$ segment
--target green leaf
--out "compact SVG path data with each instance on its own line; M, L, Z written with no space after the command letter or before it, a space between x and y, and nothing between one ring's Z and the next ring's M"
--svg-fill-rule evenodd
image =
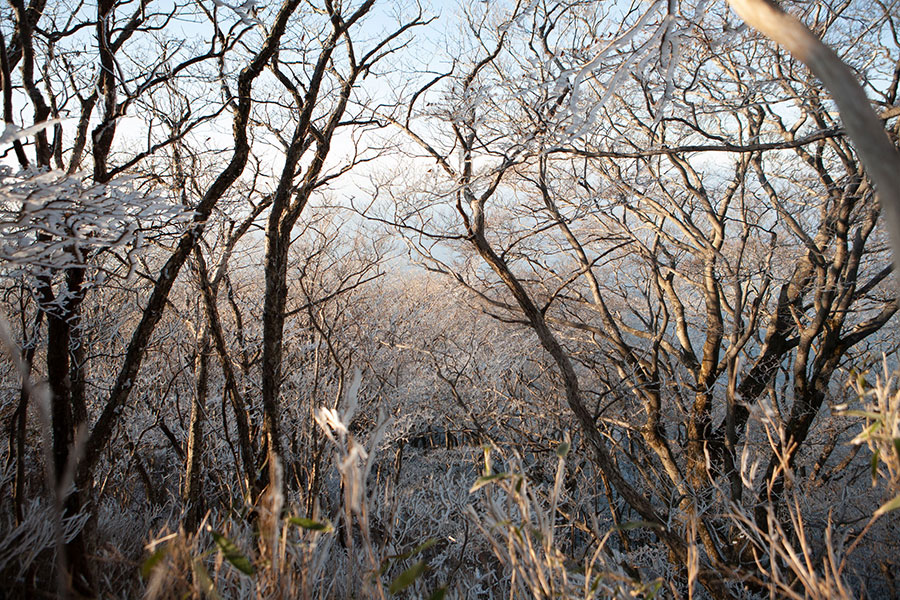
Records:
M881 428L883 424L883 420L877 420L867 427L851 441L852 444L860 444L865 441L873 437Z
M894 447L895 453L899 458L900 456L900 438L893 438L892 442Z
M880 449L876 448L873 454L871 461L871 473L872 479L874 484L877 479L878 463L879 458L880 454Z
M389 592L392 594L396 594L410 586L415 580L423 574L426 568L426 562L423 560L418 562L400 574L389 586Z
M396 561L405 560L413 557L430 548L439 542L439 538L430 538L412 550L400 554L387 556L382 562L379 574L382 575L387 571L391 563Z
M439 540L436 538L430 538L413 549L407 552L395 555L388 556L388 560L404 560L413 557L437 544Z
M192 560L192 568L195 580L206 597L215 600L222 600L217 591L213 582L210 577L208 572L203 564L202 559L198 557Z
M169 545L165 544L149 556L141 565L140 572L142 579L147 579L156 565L169 553Z
M318 522L311 519L298 517L290 517L289 520L290 524L296 525L304 529L326 533L333 530L332 524L328 522Z
M873 516L878 517L886 513L900 508L900 495L898 495L886 503L876 510Z
M520 543L524 544L525 543L525 539L520 528L520 527L514 525L510 527L510 531L516 536Z
M430 538L418 546L410 553L409 557L413 557L430 548L437 544L439 540L436 538Z
M240 551L234 543L224 536L213 530L210 530L215 542L223 553L226 560L241 572L247 575L255 575L255 570L249 559L244 555Z
M498 473L496 474L483 476L478 478L468 493L473 493L479 489L493 482L510 478L512 474L506 473Z
M444 600L447 593L447 586L441 586L435 590L429 597L429 600Z
M646 600L651 600L655 598L662 587L662 580L656 580L647 586L647 595L645 596Z
M875 421L881 420L882 415L870 411L858 410L848 410L841 413L842 416L852 416L869 419Z
M569 452L571 447L568 442L563 442L558 445L556 451L556 455L560 458L565 458Z

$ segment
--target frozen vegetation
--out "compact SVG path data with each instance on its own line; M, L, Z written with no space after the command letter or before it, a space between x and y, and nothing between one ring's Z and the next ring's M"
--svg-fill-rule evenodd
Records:
M536 0L418 4L369 0L11 1L0 8L0 81L3 93L0 176L0 598L699 598L897 598L900 497L900 405L893 239L900 238L897 146L900 129L900 24L895 1L835 0L783 3L795 21L765 2Z

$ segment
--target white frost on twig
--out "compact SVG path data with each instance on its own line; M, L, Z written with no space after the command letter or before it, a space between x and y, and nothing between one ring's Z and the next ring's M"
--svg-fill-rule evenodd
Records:
M185 207L168 202L163 198L138 189L130 178L121 178L104 185L92 185L84 179L58 171L28 169L16 172L7 166L0 166L0 263L11 265L17 270L35 275L73 267L85 267L100 251L125 248L128 260L133 260L133 252L140 248L144 239L143 230L187 223L192 214Z

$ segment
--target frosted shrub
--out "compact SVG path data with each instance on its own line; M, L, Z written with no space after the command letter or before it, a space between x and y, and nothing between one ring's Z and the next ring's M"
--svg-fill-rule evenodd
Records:
M17 525L7 524L0 536L0 579L10 582L21 580L29 569L36 565L41 564L44 558L42 554L46 552L55 553L57 541L57 531L52 511L43 500L34 499L27 506L23 521ZM62 519L62 535L65 542L70 541L87 523L89 515L84 512ZM52 564L55 559L51 557L48 564Z
M604 533L594 531L595 547L580 563L563 554L557 542L557 531L569 523L560 522L566 455L570 444L562 443L557 450L557 469L552 488L548 491L531 484L523 472L521 460L517 455L509 460L510 471L498 473L492 471L491 448L485 448L485 472L472 486L471 493L482 492L484 500L475 507L469 507L469 515L483 536L489 540L493 551L502 566L510 571L510 584L513 597L584 599L593 598L632 598L654 593L662 586L660 579L646 583L635 580L613 559L616 553L606 546L612 531Z
M760 425L770 448L781 460L775 474L784 478L784 498L777 511L771 501L756 508L755 514L731 503L731 519L741 534L735 538L743 541L742 555L753 563L764 579L751 584L758 593L768 592L771 597L825 599L858 597L857 586L851 585L850 580L853 569L850 557L872 530L879 517L900 506L900 497L896 497L873 512L857 533L850 530L840 533L831 516L836 505L826 506L827 514L822 524L811 525L812 510L807 481L796 475L783 450L788 444L783 428L769 405L765 402L753 412L754 422ZM862 376L856 376L851 384L866 404L864 410L846 410L846 406L835 407L847 415L864 418L863 430L851 443L867 443L873 452L872 469L874 485L879 460L892 493L896 493L898 481L898 452L900 395L894 390L895 382L893 378L878 379L870 390ZM745 446L741 459L741 475L744 485L749 488L757 477L759 464ZM728 495L719 490L724 503ZM772 479L767 484L771 493Z

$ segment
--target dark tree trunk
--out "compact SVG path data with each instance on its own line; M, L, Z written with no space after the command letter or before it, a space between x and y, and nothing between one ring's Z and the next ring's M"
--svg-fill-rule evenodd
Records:
M202 460L204 452L204 440L203 425L206 418L206 402L208 394L208 367L211 348L208 326L204 325L201 333L195 365L195 387L191 413L187 448L185 482L182 497L186 507L184 522L185 529L190 532L195 532L205 510L202 487Z

